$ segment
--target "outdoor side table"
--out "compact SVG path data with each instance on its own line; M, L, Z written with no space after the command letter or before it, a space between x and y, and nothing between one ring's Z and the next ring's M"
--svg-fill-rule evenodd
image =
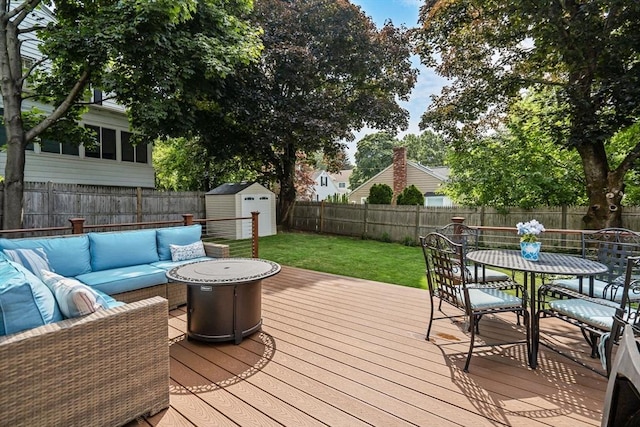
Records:
M170 281L187 284L187 338L210 342L233 341L238 344L247 336L259 330L262 324L261 307L262 280L280 272L280 264L265 260L250 258L222 258L185 264L171 269L166 275Z

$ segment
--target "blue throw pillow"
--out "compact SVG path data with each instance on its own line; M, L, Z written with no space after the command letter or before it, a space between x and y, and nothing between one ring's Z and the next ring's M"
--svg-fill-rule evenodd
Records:
M157 229L157 244L159 259L160 261L171 260L172 258L170 247L172 245L177 245L182 246L194 243L201 240L202 229L202 225L196 224L197 225L185 226L180 226Z
M63 318L52 293L49 289L41 280L20 264L5 260L0 262L0 335L7 335L62 320Z

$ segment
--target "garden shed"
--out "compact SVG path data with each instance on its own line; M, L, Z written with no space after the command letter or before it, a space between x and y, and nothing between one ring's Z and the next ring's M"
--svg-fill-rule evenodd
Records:
M275 194L257 182L241 182L239 183L226 183L219 186L205 194L206 219L227 218L250 217L252 212L260 212L258 219L258 232L260 237L277 234L276 221L276 201ZM251 220L244 220L240 221L226 221L218 223L213 223L214 233L220 237L232 239L245 239L251 237Z

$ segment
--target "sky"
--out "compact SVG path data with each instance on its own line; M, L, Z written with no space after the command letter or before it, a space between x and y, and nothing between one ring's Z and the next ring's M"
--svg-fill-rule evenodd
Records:
M434 71L423 66L420 62L418 57L414 56L412 60L414 67L419 69L418 78L408 102L400 102L401 106L409 111L410 116L408 129L398 134L400 138L407 134L420 134L419 125L421 116L431 102L430 95L439 94L446 81L443 77L437 75ZM360 6L364 13L372 19L378 27L382 26L386 20L390 19L396 27L404 24L407 28L416 27L418 23L419 8L425 2L422 0L349 0L354 4ZM370 129L365 129L355 134L356 138L353 142L349 142L347 151L353 164L357 141L366 135L377 131Z

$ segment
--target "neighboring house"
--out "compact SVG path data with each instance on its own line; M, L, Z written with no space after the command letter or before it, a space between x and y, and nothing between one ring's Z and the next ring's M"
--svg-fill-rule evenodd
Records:
M314 183L312 190L311 197L311 201L322 201L335 194L342 194L332 178L331 178L330 174L323 170L315 171L312 176Z
M339 194L348 194L350 190L350 184L349 180L353 169L346 169L340 171L337 173L329 173L329 175L338 189Z
M394 192L394 198L407 187L414 184L425 196L425 206L452 206L453 204L451 200L445 196L436 194L440 187L448 178L449 173L448 168L441 167L435 168L430 168L414 162L407 160L405 147L395 147L393 154L393 163L350 193L349 198L350 203L365 203L371 188L374 184L386 184L392 188Z
M132 134L129 130L129 123L123 107L107 99L103 99L103 94L99 91L94 91L92 99L95 103L82 118L81 125L93 128L98 134L100 145L96 150L89 150L65 141L43 141L39 143L31 144L27 147L24 179L28 182L49 182L112 186L155 188L155 177L151 158L152 150L150 145L133 146L129 141ZM56 19L52 12L43 7L35 10L25 22L24 26L43 25ZM24 40L22 52L25 65L32 64L42 57L35 40ZM5 176L6 152L1 147L6 144L5 127L0 124L0 175ZM46 112L51 111L51 106L24 102L25 109L35 106ZM0 97L0 114L3 105Z

